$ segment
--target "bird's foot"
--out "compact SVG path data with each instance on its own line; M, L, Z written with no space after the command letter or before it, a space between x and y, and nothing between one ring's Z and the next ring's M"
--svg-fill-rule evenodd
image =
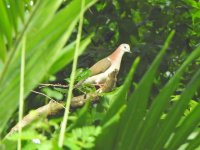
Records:
M105 84L97 83L95 84L91 84L98 88L102 88Z

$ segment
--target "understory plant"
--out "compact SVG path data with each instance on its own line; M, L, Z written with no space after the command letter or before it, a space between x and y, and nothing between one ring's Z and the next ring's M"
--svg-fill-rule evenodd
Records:
M135 84L134 74L137 70L138 64L143 61L139 57L135 59L131 68L123 84L117 87L111 92L101 94L99 101L94 105L89 99L82 108L73 109L64 108L65 111L70 111L67 119L68 123L65 127L63 146L58 145L61 124L63 119L63 112L57 115L48 116L42 115L19 133L14 134L8 137L6 135L14 123L18 122L17 116L18 106L22 107L24 102L33 101L37 99L29 93L48 77L51 77L73 60L75 46L77 42L69 41L69 38L72 34L80 18L81 10L81 0L75 0L64 5L62 0L52 1L46 1L38 0L34 6L29 6L31 1L25 1L21 0L17 1L8 0L6 1L0 1L0 13L2 16L0 19L0 70L0 132L1 136L0 149L16 149L18 140L18 149L61 149L61 147L68 149L103 149L108 150L112 149L119 150L123 149L132 150L142 150L147 149L152 150L169 149L167 150L184 149L189 150L200 149L200 132L199 128L200 118L200 108L199 103L192 98L199 89L200 83L200 68L196 70L194 74L179 95L174 94L181 83L187 70L191 63L199 67L200 47L194 49L177 71L173 75L160 90L157 94L152 96L153 85L163 58L176 32L172 30L163 45L157 56L139 82ZM69 91L57 88L51 89L46 88L46 94L50 97L57 98L58 101L65 98ZM79 40L80 44L78 52L80 55L90 42L92 34ZM85 0L84 11L94 4L96 0ZM77 73L83 77L85 72ZM29 112L34 114L34 109L33 110ZM74 74L73 78L78 80Z

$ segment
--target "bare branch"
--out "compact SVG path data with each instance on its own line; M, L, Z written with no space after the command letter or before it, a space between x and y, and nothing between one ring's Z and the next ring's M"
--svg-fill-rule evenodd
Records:
M22 120L23 121L18 122L10 131L6 136L7 137L17 131L21 128L23 128L28 125L35 120L41 117L42 116L46 116L54 114L64 108L64 102L58 102L60 103L53 101L55 100L51 100L49 103L43 106L38 108L38 109L30 111L29 114L26 115Z
M19 128L23 128L42 116L46 116L55 114L56 113L65 108L64 105L64 101L58 102L47 95L43 93L32 90L32 92L46 97L51 101L47 104L34 110L33 110L22 119L22 121L17 123L10 131L6 136L7 137L15 132L19 130ZM113 87L115 86L117 73L118 73L118 70L116 70L111 73L111 75L110 73L104 85L99 88L96 93L91 93L85 94L78 96L72 98L70 106L71 108L75 108L83 106L87 101L95 102L99 100L99 93L108 92L112 91Z

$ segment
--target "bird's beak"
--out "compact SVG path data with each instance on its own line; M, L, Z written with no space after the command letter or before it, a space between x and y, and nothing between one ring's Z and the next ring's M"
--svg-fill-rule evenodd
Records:
M130 51L129 49L128 53L132 53L131 49Z

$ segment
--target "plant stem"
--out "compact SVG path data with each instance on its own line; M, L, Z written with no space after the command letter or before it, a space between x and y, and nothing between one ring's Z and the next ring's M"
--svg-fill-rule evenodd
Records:
M20 88L19 103L19 121L20 123L23 117L23 113L24 101L24 78L25 62L25 45L26 47L25 35L22 42L21 58L21 62L20 77ZM23 128L19 127L19 131L18 144L18 150L21 150L21 137L22 129Z
M75 50L73 62L72 71L70 78L69 92L68 93L66 104L63 121L62 120L60 134L58 144L61 149L63 146L65 132L66 130L67 122L69 114L69 110L72 97L72 92L74 84L75 78L75 73L77 65L78 56L78 52L80 45L81 36L82 30L83 18L84 10L85 0L82 0L81 3L80 22L79 20L79 23L78 32L76 41L76 45Z

